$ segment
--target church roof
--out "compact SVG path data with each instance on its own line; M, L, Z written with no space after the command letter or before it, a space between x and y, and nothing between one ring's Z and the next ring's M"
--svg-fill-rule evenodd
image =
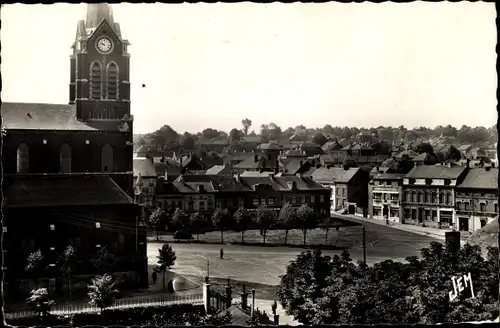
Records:
M31 207L54 206L78 206L126 204L134 204L133 200L108 176L101 176L92 175L88 176L63 176L47 177L43 176L25 177L17 177L5 182L4 188L5 192L5 207Z
M105 121L83 122L76 119L76 105L60 104L24 103L15 103L3 102L1 106L3 121L3 127L8 130L10 129L19 130L52 130L87 131L119 131L120 121Z

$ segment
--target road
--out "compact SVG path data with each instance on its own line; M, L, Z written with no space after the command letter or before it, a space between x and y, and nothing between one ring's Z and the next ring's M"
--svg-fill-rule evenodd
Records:
M207 273L207 258L209 262L210 277L230 278L242 282L250 282L275 286L279 284L279 276L285 273L286 267L304 249L288 247L273 247L207 244L174 244L172 246L176 253L177 259L173 271L180 274L202 277ZM441 241L434 238L396 229L382 225L339 216L348 220L365 223L367 260L368 264L390 259L402 261L408 256L419 255L421 249L428 246L431 241ZM362 230L359 226L330 232L331 238L338 244L349 245L349 251L354 261L362 260L363 256L362 237ZM148 255L150 264L154 264L160 247L162 243L148 242ZM330 255L339 254L341 251L331 250L324 250L324 254ZM222 246L224 250L224 260L219 259L219 252Z

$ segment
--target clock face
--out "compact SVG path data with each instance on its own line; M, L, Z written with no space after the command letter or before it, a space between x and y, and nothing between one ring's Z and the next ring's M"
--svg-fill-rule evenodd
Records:
M97 41L97 46L98 50L104 53L106 53L110 52L112 48L112 44L111 40L105 37L101 38Z

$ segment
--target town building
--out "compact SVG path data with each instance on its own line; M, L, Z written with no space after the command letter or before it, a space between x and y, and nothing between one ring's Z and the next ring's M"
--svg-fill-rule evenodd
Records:
M278 177L271 174L267 176L242 176L238 174L233 176L213 175L183 175L172 183L166 183L157 190L157 203L170 211L179 208L188 213L199 212L209 216L217 207L226 208L234 213L240 206L250 210L254 210L263 205L278 211L286 201L295 206L299 206L303 204L308 204L315 210L318 215L329 215L329 206L330 190L321 186L309 178L297 176L284 176Z
M15 294L17 289L26 287L25 256L39 249L46 259L49 269L36 278L46 278L55 279L58 275L56 259L66 246L74 246L78 258L78 265L73 275L87 274L96 269L91 265L91 257L104 246L116 256L117 264L113 270L122 273L123 279L143 286L147 285L146 232L139 222L140 208L134 203L133 158L133 117L130 112L130 87L128 41L122 37L119 24L114 21L111 9L107 4L88 4L86 19L78 21L75 41L70 58L69 104L11 103L2 102L3 129L5 133L3 140L4 241L4 288L7 293Z
M468 172L465 178L456 188L456 215L458 219L458 230L465 231L473 232L483 227L495 219L498 215L498 168L485 167L487 168L471 168Z
M405 174L401 173L383 173L375 176L369 184L369 212L370 218L379 219L387 219L391 221L399 222L402 216L400 204L401 203L402 187Z
M451 228L456 227L455 196L455 189L463 180L467 174L468 168L463 166L454 165L450 163L439 165L422 165L416 166L404 177L403 184L403 223L428 226L438 228Z
M347 210L349 214L356 214L367 215L368 211L368 193L369 173L359 168L340 168L334 167L328 168L322 167L317 169L311 174L311 178L316 182L327 188L331 188L331 213L341 210Z

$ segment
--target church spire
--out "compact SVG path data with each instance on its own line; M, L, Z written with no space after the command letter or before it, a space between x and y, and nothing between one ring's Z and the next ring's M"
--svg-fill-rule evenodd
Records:
M111 6L106 3L96 3L92 4L88 4L87 7L86 19L85 22L86 28L96 28L100 22L104 19L108 20L109 25L113 27L114 23L113 15Z

